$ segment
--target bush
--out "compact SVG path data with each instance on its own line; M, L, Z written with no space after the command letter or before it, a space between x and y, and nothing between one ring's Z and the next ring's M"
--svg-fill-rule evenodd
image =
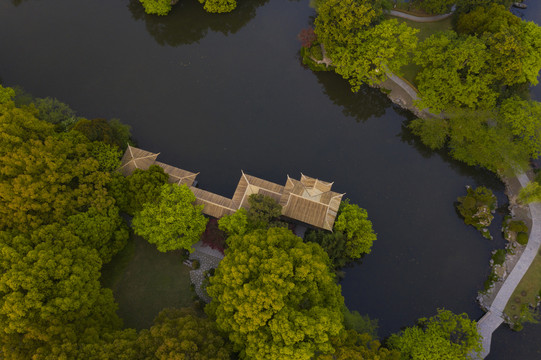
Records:
M522 245L526 245L528 243L529 237L528 239L528 234L524 232L521 232L517 234L517 242Z
M309 48L309 52L311 57L316 60L321 60L323 59L323 55L321 47L319 44L315 44Z
M523 221L510 221L508 225L508 230L518 233L525 232L529 231L528 230L528 228Z
M199 260L196 259L192 261L192 269L195 270L199 269L200 268L200 264Z
M504 263L506 255L506 251L503 249L499 249L492 255L492 259L495 265L501 265Z
M492 191L485 187L481 186L474 190L467 186L467 195L457 199L458 201L457 209L463 217L466 224L474 226L477 230L481 231L484 236L490 239L492 238L487 229L494 217L492 214L497 206L497 200Z

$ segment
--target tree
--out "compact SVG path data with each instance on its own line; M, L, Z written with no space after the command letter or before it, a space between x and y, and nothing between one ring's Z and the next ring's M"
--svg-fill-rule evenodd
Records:
M475 35L484 41L490 54L488 61L488 69L502 86L509 86L524 83L538 84L537 78L541 65L541 27L532 22L522 21L501 5L493 4L486 7L479 7L469 13L460 15L457 26L457 31L464 34Z
M92 207L102 213L107 213L114 204L114 200L109 194L106 187L111 180L110 174L99 170L99 163L91 155L91 145L84 137L77 133L55 133L53 125L36 119L33 108L16 108L13 103L0 105L0 194L0 230L13 229L24 233L45 224L64 223L68 217Z
M533 158L538 158L541 154L541 103L534 101L530 101L522 100L517 97L511 97L502 102L499 113L498 124L509 129L512 134L514 142L521 145L526 151L529 156Z
M120 217L118 208L111 207L105 211L100 211L93 207L87 210L89 211L79 213L71 216L67 219L68 226L72 232L80 238L86 246L97 250L103 263L108 263L114 255L124 248L129 237L129 232L128 227L122 218Z
M82 118L75 124L72 130L80 132L88 138L91 142L98 141L104 142L104 143L115 146L122 150L124 150L130 142L130 129L128 125L121 124L119 120L115 119L108 121L102 118L98 118L90 120Z
M334 229L344 233L347 239L346 246L346 251L352 259L359 258L364 254L369 254L373 243L376 239L376 235L372 228L372 224L368 217L367 211L354 204L350 204L348 198L340 204L339 213L334 225Z
M168 14L171 10L172 6L171 5L171 1L169 0L139 0L143 6L147 14L164 16Z
M200 4L204 4L204 8L207 12L214 13L225 13L233 11L236 7L237 3L236 0L199 0Z
M230 215L226 215L219 219L218 223L219 225L219 229L225 232L228 236L239 235L243 235L247 232L248 228L248 219L247 210L243 208L239 208L235 213Z
M251 229L266 228L272 224L277 222L281 214L282 207L271 197L260 194L251 194L248 199L249 208L246 215L248 223L248 228Z
M382 345L369 334L360 334L353 330L344 330L337 336L332 338L332 343L335 350L334 354L325 354L316 356L314 360L351 360L355 359L378 360L400 360L400 353L396 350L390 350L380 346Z
M497 200L492 191L485 187L481 186L474 190L467 186L467 195L459 198L457 208L459 212L464 218L464 222L469 225L473 225L477 229L482 232L482 235L490 239L492 238L488 230L488 227L494 217L492 214L495 210L497 206Z
M316 352L330 353L332 349L329 337L338 335L343 328L341 310L343 299L331 273L328 268L329 260L323 250L315 243L306 244L287 229L279 228L271 228L267 230L257 230L243 236L233 236L228 238L229 249L210 281L207 291L212 300L206 309L207 313L215 319L219 328L228 333L237 351L241 351L246 358L263 359L311 359Z
M415 119L408 124L408 128L410 128L413 134L419 136L423 144L424 144L433 150L441 149L445 144L449 135L449 125L447 120L435 118L429 118L425 119Z
M201 318L191 309L183 308L185 309L166 309L160 312L150 330L142 330L137 341L137 345L141 348L148 358L161 360L182 359L215 360L226 360L230 359L231 347L218 331L215 324L207 318Z
M155 200L161 194L162 185L166 184L168 180L168 176L160 166L156 165L151 165L148 170L136 169L129 177L124 177L118 173L113 175L113 178L109 186L109 190L116 201L121 211L125 212L132 216L141 211L145 203Z
M116 170L120 167L122 153L116 146L110 145L100 141L96 141L91 144L90 154L98 161L99 165L99 170L106 172L112 172Z
M353 91L358 91L362 83L374 84L385 80L389 71L396 72L409 61L409 52L413 51L417 43L415 34L417 30L395 20L386 20L378 23L382 13L381 7L374 7L369 0L327 0L318 7L318 15L315 21L315 32L319 40L324 46L327 53L331 60L336 72L349 81Z
M68 105L54 98L46 97L48 98L41 98L35 99L33 103L38 111L37 117L41 120L55 125L58 131L66 131L70 127L77 122L76 112L71 109Z
M423 68L416 77L421 98L417 106L421 108L426 108L435 113L463 108L471 110L482 109L491 109L495 104L499 93L493 89L494 76L486 66L490 55L483 41L473 36L460 37L453 31L435 33L420 44L416 53L415 62Z
M15 90L9 87L3 87L1 84L0 87L0 104L4 104L10 102L15 95Z
M328 255L332 265L332 267L335 271L342 268L355 259L351 257L346 245L348 241L346 235L340 231L329 232L327 231L316 230L307 232L305 236L305 241L316 243L322 247ZM338 275L343 275L339 272L337 272Z
M402 355L401 359L424 360L465 360L470 359L470 353L477 353L481 351L481 336L477 330L476 322L469 319L467 314L463 313L459 315L454 314L450 311L440 309L436 315L428 319L424 318L419 319L416 326L407 328L398 334L392 334L387 343L390 348L399 350Z
M184 249L191 251L191 246L195 243L200 240L202 234L205 230L207 219L202 215L202 205L194 206L195 196L186 185L173 185L167 184L162 186L160 197L154 202L149 202L143 205L143 209L134 216L132 224L135 233L142 236L151 243L156 245L159 251L164 252L171 250Z
M443 14L451 12L451 7L455 4L456 0L420 0L420 8L430 14Z
M101 262L97 251L87 246L67 228L56 224L41 227L30 234L23 235L0 231L0 251L3 255L0 260L0 341L2 348L0 352L8 359L51 358L76 358L79 342L87 341L96 335L119 328L120 322L115 313L116 309L111 290L101 288L99 281Z
M524 188L520 189L518 200L524 204L528 204L534 202L541 202L541 185L539 180L537 180L527 184Z
M353 330L360 334L369 334L372 338L377 339L378 319L372 319L367 315L362 315L357 311L351 311L344 305L342 312L344 316L344 326L346 330Z

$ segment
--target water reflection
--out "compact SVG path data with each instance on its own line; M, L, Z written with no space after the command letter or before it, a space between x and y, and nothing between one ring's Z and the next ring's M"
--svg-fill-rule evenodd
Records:
M215 14L207 13L199 2L195 0L181 0L167 16L159 16L147 15L138 0L129 0L128 8L134 19L144 21L148 32L155 39L158 44L162 45L177 46L187 44L197 43L206 36L209 30L227 35L235 33L247 24L255 17L257 8L268 2L268 0L247 0L239 1L237 7L233 12L225 14Z
M384 115L386 110L390 103L390 101L379 89L375 89L368 86L362 86L356 94L352 92L347 81L334 73L328 72L315 72L318 81L323 87L323 91L333 103L342 109L342 113L346 116L355 118L357 122L363 122L372 117L380 117Z

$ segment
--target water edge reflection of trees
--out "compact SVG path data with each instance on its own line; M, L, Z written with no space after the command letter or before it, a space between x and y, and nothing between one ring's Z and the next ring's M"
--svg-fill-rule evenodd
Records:
M248 0L240 1L237 7L233 12L225 14L216 14L208 13L204 10L199 2L195 0L181 0L167 16L161 16L147 15L138 0L129 0L128 8L135 20L141 20L145 22L147 30L151 36L155 39L158 44L163 45L176 46L197 43L206 36L209 30L216 32L220 32L225 35L234 34L247 24L255 17L257 8L268 2L268 0Z

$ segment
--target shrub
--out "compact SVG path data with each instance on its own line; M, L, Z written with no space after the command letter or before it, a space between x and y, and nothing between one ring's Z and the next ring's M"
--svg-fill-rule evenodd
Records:
M497 200L492 191L485 187L481 186L475 189L467 187L467 195L457 199L458 201L457 209L463 217L466 224L474 226L477 230L481 231L484 236L490 239L491 236L487 229L494 217L491 213L497 208Z
M196 259L192 261L192 269L196 270L200 268L200 264L199 260Z
M517 242L522 245L526 245L528 243L529 237L528 239L528 234L524 232L521 232L517 234Z
M505 260L506 252L504 249L499 249L492 255L492 259L495 265L501 265L503 264Z
M321 60L323 59L323 55L321 47L319 44L314 44L314 45L310 47L309 52L312 58L316 60Z

